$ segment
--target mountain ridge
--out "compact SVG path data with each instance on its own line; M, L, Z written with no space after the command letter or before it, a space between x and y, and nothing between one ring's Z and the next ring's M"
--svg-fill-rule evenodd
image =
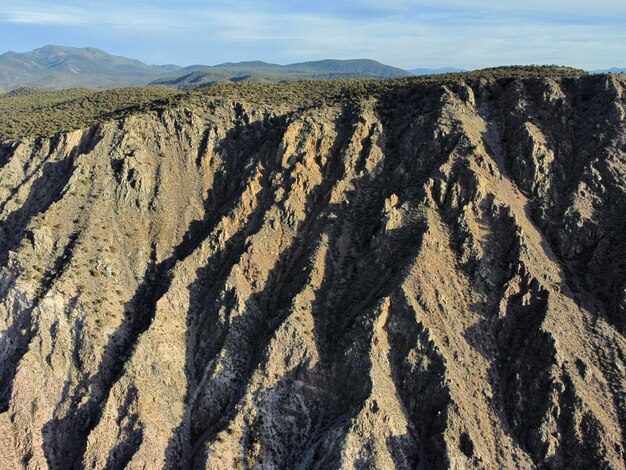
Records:
M200 66L196 65L184 68L178 71L175 77L163 78L153 81L151 85L172 85L182 89L190 89L227 82L254 81L287 81L311 79L364 78L396 78L410 76L408 71L385 65L371 59L350 59L346 60L326 59L324 60L303 62L283 65L268 63L262 61L230 62L213 66Z
M0 93L24 87L35 87L57 89L84 87L100 89L117 88L131 86L166 86L185 90L228 82L254 81L267 82L278 82L313 79L324 80L358 78L397 78L412 75L439 75L466 71L455 67L402 69L394 67L369 59L349 59L345 60L329 59L301 62L283 65L260 61L227 62L215 65L205 65L197 64L184 67L172 64L160 65L150 65L135 59L113 55L94 47L79 48L64 46L47 45L27 52L8 51L0 55ZM624 69L615 68L595 71L591 73L620 72Z
M148 65L140 61L119 56L115 56L96 48L78 48L48 45L25 53L8 52L0 55L0 89L9 90L25 86L32 86L56 88L67 88L79 86L88 86L93 88L145 84L148 80L172 71L172 66L161 67Z
M282 80L321 78L353 78L364 77L385 78L407 76L409 72L367 59L343 60L326 60L280 65L256 61L220 64L215 66L197 65L182 67L175 65L149 65L135 59L112 55L102 50L92 47L82 48L48 45L28 52L20 53L10 51L0 55L0 91L8 91L22 87L69 88L76 87L106 88L154 84L165 85L174 83L184 84L186 75L193 74L194 81L202 84L206 82L237 81L243 76L247 80L283 81ZM236 74L232 75L231 70L237 70Z

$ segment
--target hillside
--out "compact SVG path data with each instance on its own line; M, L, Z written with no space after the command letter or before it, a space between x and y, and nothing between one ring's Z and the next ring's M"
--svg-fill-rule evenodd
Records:
M282 84L231 83L180 94L157 89L119 90L120 95L81 90L41 93L33 89L0 96L0 108L10 106L33 121L28 127L0 112L0 311L0 468L324 468L427 468L622 469L626 464L626 258L626 77L618 75L589 75L573 69L517 67L458 74L379 80L308 81ZM45 116L63 105L67 116L62 124Z

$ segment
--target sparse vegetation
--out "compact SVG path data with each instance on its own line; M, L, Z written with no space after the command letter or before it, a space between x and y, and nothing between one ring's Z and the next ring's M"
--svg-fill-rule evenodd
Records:
M177 106L197 104L210 107L210 101L222 99L242 100L260 104L306 107L329 104L357 102L367 97L381 95L395 90L426 84L451 84L482 79L515 79L576 77L587 74L582 70L559 66L512 66L486 69L477 71L406 77L386 80L373 79L305 80L286 83L267 83L251 82L227 83L186 92L180 92L162 88L127 88L99 91L82 88L54 91L31 88L26 88L0 95L0 141L30 136L51 135L59 131L83 128L108 119L122 118L135 113L152 110L161 110Z
M0 455L0 469L25 461L33 468L138 467L299 468L322 464L328 467L427 468L455 461L462 468L541 468L558 465L580 468L622 468L624 332L626 226L623 148L626 81L622 77L582 76L573 69L525 67L384 81L356 80L278 84L230 84L157 98L148 90L119 90L116 95L26 91L12 95L32 121L19 132L52 132L56 125L81 127L91 120L140 113L81 133L83 146L61 136L0 145L1 210L0 239L3 283L0 411L0 427L8 437ZM68 112L59 123L33 109L54 109L62 94L77 96L59 103ZM108 115L98 100L107 96L117 103ZM119 97L137 92L132 108ZM92 106L85 115L79 108L85 100Z
M0 141L31 136L50 135L60 131L87 127L103 120L126 116L133 113L156 106L157 102L161 105L177 93L171 90L156 88L127 88L99 91L83 88L55 91L27 88L0 95Z

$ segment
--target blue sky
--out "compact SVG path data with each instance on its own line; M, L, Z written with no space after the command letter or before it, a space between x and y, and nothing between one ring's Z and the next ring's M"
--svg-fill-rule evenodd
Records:
M136 58L149 63L214 64L228 61L255 60L283 63L329 58L369 58L404 68L452 66L475 68L506 64L555 63L590 69L626 66L626 0L579 1L575 0L428 0L424 1L394 0L308 0L210 0L164 0L144 1L122 0L83 1L73 0L0 0L0 52L11 50L22 52L48 44L59 44L80 47L94 46L115 54Z

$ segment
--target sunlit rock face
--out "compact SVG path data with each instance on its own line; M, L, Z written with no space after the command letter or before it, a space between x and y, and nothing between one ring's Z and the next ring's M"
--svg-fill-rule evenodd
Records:
M623 468L625 464L626 246L626 81L611 75L562 79L472 80L447 84L400 85L375 98L302 108L289 104L271 106L230 99L176 106L49 137L2 143L0 153L0 468L278 468Z

